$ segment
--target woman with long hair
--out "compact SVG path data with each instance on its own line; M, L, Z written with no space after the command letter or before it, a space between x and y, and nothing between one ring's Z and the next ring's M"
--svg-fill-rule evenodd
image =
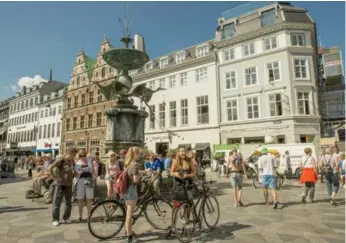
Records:
M120 170L119 164L118 164L117 160L117 156L115 152L111 151L107 154L109 155L109 159L106 163L106 168L105 166L106 172L105 182L107 186L107 196L108 198L112 197L113 193L112 183L115 177L119 174Z
M305 155L302 158L300 164L300 168L302 172L300 179L300 184L305 184L304 191L302 197L302 202L304 203L306 202L306 198L309 192L309 198L308 202L313 202L315 190L315 182L316 184L318 178L317 174L317 164L315 159L312 155L312 150L309 148L305 148L304 151Z
M140 182L140 171L143 166L139 161L140 157L141 157L142 149L138 147L131 147L126 153L124 166L129 179L128 182L128 186L127 193L122 195L125 200L126 208L127 208L126 213L125 227L126 231L126 238L127 242L134 243L138 241L134 236L132 229L132 216L134 211L137 204L138 195L137 186Z
M79 221L83 221L83 210L85 199L87 205L88 215L89 217L94 197L94 181L97 177L94 166L93 167L92 159L87 158L87 154L85 150L80 150L78 154L79 159L75 166L75 170L77 178L76 193L76 198L78 199L79 217Z

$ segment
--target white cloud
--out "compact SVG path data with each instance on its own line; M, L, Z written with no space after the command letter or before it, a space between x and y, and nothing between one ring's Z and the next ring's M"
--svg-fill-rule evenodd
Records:
M10 89L11 89L15 92L17 92L21 90L24 86L28 87L32 87L32 86L41 84L42 83L46 83L49 81L43 78L39 75L35 75L33 78L29 77L21 77L18 81L16 85L10 85Z

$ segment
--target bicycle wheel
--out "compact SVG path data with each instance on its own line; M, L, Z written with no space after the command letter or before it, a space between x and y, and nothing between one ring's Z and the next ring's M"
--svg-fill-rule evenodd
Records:
M216 227L219 221L220 215L220 210L218 201L216 197L214 196L207 196L203 202L202 209L202 213L204 220L205 224L211 229ZM210 221L209 222L210 216L211 214L215 214L215 219Z
M155 198L148 200L145 205L144 211L144 215L149 224L153 227L158 230L168 230L171 226L171 222L172 206L167 200L160 198Z
M185 243L191 242L197 238L195 232L196 234L196 227L199 227L201 223L200 220L196 219L193 212L194 209L190 204L186 203L181 203L176 209L173 222L173 228L176 232L176 236L180 242Z
M116 200L106 200L96 205L91 211L90 215L88 219L88 229L91 234L95 237L99 239L104 240L112 238L120 232L124 225L126 216L125 210L123 204L122 204ZM106 215L99 215L98 212L102 212ZM109 228L109 233L104 232ZM117 223L120 226L116 227ZM112 225L105 225L109 223Z
M252 176L253 182L253 184L254 188L258 188L259 186L259 178L257 174Z
M276 189L279 190L280 190L281 186L281 178L280 177L276 177Z

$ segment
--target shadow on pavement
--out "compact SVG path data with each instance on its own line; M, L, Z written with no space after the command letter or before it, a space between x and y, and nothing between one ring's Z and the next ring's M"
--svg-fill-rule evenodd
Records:
M44 207L30 208L25 208L22 206L16 206L14 207L10 206L6 206L4 207L0 207L0 214L3 213L18 212L33 211L40 210L44 210L48 209L48 207Z
M0 201L2 199L8 199L8 197L0 197Z
M256 202L254 203L244 204L244 207L258 206L262 206L266 205L266 202Z
M7 178L1 179L1 184L7 184L19 182L22 182L31 180L32 179L25 177L21 177L19 176L15 178Z
M304 188L304 186L302 185L291 185L283 184L282 186L281 184L280 190L286 190L287 189L288 190L294 188Z

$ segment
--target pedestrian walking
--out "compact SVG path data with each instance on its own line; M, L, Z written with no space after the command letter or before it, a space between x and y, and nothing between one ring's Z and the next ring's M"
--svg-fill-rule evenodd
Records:
M67 155L65 157L61 156L57 156L56 161L49 167L50 174L54 180L55 185L52 210L53 226L59 226L60 222L59 223L60 217L60 207L64 196L66 202L63 218L64 223L69 223L72 207L72 191L73 179L75 175L74 168L74 159L76 155L77 151L75 148L70 148Z
M317 163L315 159L312 155L312 150L309 148L305 148L304 151L305 155L302 158L300 162L300 168L302 172L301 176L300 177L300 182L301 184L305 184L304 191L302 195L302 202L304 203L306 202L306 198L309 193L309 198L308 202L313 202L315 191L315 184L318 178L317 165Z
M277 209L278 203L278 197L276 189L276 157L268 153L268 151L267 147L262 147L261 151L261 155L258 160L258 168L260 172L262 178L263 190L265 201L267 205L269 204L268 197L269 197L268 192L268 188L271 189L274 203L273 204L273 209Z
M339 166L340 180L342 187L345 188L345 155L343 152L341 155L340 153L339 160Z

